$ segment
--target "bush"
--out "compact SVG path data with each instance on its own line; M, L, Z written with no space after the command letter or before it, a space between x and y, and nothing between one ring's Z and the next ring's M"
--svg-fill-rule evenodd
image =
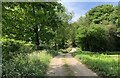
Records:
M117 29L117 35L115 39L116 43L116 47L115 45L116 49L116 50L120 51L120 27L118 28Z
M59 54L58 51L52 50L48 50L48 53L52 55L53 57Z
M89 51L87 50L92 51L104 51L106 49L106 45L108 33L107 29L103 26L101 25L95 25L97 24L93 25L95 24L91 25L90 27L87 27L85 28L86 27L80 28L77 30L77 36L76 36L78 47L80 45L83 51L84 50Z
M59 52L63 53L67 53L69 52L65 49L60 49Z
M16 40L7 38L2 38L2 46L3 58L7 60L11 59L12 57L18 55L16 54L25 53L29 53L33 51L34 45L30 43L26 43L25 41Z
M51 54L48 54L47 51L37 51L33 52L33 51L35 47L33 44L29 43L27 43L24 41L17 40L11 39L2 38L2 42L3 54L2 65L3 63L2 68L3 72L2 73L3 78L16 78L20 77L20 78L24 76L24 77L28 77L28 78L32 76L40 76L44 75L47 69L49 63L50 57L51 59Z
M18 78L24 77L26 78L38 76L43 76L46 72L49 62L50 58L51 60L51 55L49 54L45 51L36 51L32 53L28 53L24 55L22 54L21 54L14 58L8 61L5 61L3 65L3 78L11 78L9 77L13 78L17 78L20 77Z
M67 52L69 52L73 49L69 47L69 48L66 49Z

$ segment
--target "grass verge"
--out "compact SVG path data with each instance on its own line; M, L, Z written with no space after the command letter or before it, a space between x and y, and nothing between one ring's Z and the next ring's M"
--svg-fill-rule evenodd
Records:
M119 62L119 59L115 59L111 57L106 54L92 53L91 52L77 51L78 52L74 54L75 58L79 59L82 63L86 64L88 67L89 68L96 72L98 75L104 78L105 76L109 76L111 78L114 76L114 77L118 78L118 77L120 73L119 71L120 71L119 65L118 60Z
M49 62L52 57L50 53L49 55L47 51L33 51L35 52L24 54L18 55L18 56L8 61L4 61L3 66L3 78L16 78L21 77L19 78L24 77L26 77L27 78L35 76L35 77L44 76L45 72L46 73Z

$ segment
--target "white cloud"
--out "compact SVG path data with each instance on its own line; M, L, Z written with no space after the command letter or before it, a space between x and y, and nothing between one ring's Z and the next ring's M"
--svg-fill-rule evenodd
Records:
M78 0L74 0L74 2L71 2L72 0L69 1L67 0L67 1L64 0L64 1L63 0L61 2L64 5L69 12L73 12L74 13L74 17L73 17L72 22L77 21L79 19L80 16L85 16L85 14L89 10L95 6L99 5L99 4L106 4L106 3L109 3L109 4L114 4L113 2L112 3L109 2L113 1L113 0L110 1L106 0L107 2L106 3L105 2L101 2L99 3L99 2L96 2L97 0L95 2L97 3L94 3L94 2L89 3L88 1L85 0L83 1L83 0L79 0L79 1ZM89 0L89 1L94 1L94 0ZM114 2L119 0L114 0ZM103 0L99 0L99 1L103 1ZM115 5L119 3L116 2L116 4ZM75 1L78 1L78 2L75 2ZM86 1L86 2L85 2Z
M80 16L85 16L85 13L88 11L84 9L84 6L81 6L77 5L78 3L77 4L74 2L61 2L66 8L69 12L73 12L74 14L72 21L73 22L77 21L78 20Z

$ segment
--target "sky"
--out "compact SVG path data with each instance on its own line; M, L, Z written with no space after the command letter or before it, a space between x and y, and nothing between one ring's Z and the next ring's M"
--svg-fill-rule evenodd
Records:
M92 8L98 5L105 4L112 4L114 6L118 5L118 2L120 1L114 0L107 1L107 0L104 2L101 1L101 3L100 0L99 1L100 2L97 1L92 1L92 2L89 0L89 3L87 0L85 3L85 0L83 1L84 0L79 1L81 0L77 1L78 0L74 1L76 0L72 1L64 1L66 0L62 1L61 2L69 12L73 12L73 18L71 22L74 22L78 20L80 16L85 16L85 13L91 9Z

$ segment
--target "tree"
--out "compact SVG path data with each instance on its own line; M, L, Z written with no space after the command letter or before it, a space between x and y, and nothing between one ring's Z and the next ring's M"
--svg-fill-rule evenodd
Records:
M81 46L83 50L96 51L102 51L106 50L106 45L107 37L108 33L105 27L101 25L94 25L96 24L92 25L89 27L84 28L86 27L84 27L78 28L77 33L77 37L76 35L78 45L80 45Z
M97 51L101 51L106 50L111 51L118 50L119 46L118 43L119 45L119 40L120 40L118 36L119 32L118 34L119 28L119 15L120 15L118 11L119 11L118 8L119 10L118 6L115 6L107 4L108 5L99 5L93 8L87 12L85 17L80 17L78 21L77 22L78 26L79 25L77 32L76 39L76 43L77 41L78 45L82 45L81 46L84 50ZM100 35L103 34L105 36L103 37L104 36L99 37L99 35ZM94 42L97 41L99 42ZM101 46L101 50L100 48ZM94 27L95 26L97 27ZM101 31L101 34L100 33ZM102 40L99 40L100 39ZM105 45L102 45L103 44Z
M70 24L69 23L72 17L72 13L67 12L61 13L62 21L61 23L63 23L59 25L62 25L58 27L60 28L56 29L56 31L55 35L56 33L55 38L55 45L57 44L60 49L61 48L65 48L65 45L67 44L65 44L70 37L69 33L70 31ZM56 46L56 47L57 47L57 46Z
M89 19L90 21L96 24L100 24L102 20L112 21L111 20L110 16L114 10L113 5L105 4L107 5L99 5L93 8L86 13L86 15Z
M71 22L69 31L70 39L71 43L73 47L76 47L76 40L75 39L76 35L76 31L79 26L76 22L73 23L72 24Z
M48 3L50 2L42 3L43 2L38 3L34 2L35 3L18 3L16 2L12 3L6 2L2 4L3 6L2 5L3 11L3 17L2 15L3 19L2 21L3 25L3 36L7 36L6 37L28 41L31 41L37 45L37 49L40 44L40 41L43 40L47 41L48 39L48 42L50 38L49 38L45 35L49 33L47 32L43 32L46 31L50 31L50 32L54 31L59 27L62 25L62 19L60 15L60 14L65 12L65 8L63 7L61 3L55 2ZM49 34L50 35L53 37L54 34L52 33ZM44 37L41 37L41 35L44 36ZM44 40L45 36L47 38L45 39Z
M117 34L115 38L116 44L115 48L116 46L116 50L120 51L118 50L120 50L120 27L118 28L117 29Z
M90 22L89 18L85 16L81 16L77 22L76 23L77 25L85 27L90 26Z

